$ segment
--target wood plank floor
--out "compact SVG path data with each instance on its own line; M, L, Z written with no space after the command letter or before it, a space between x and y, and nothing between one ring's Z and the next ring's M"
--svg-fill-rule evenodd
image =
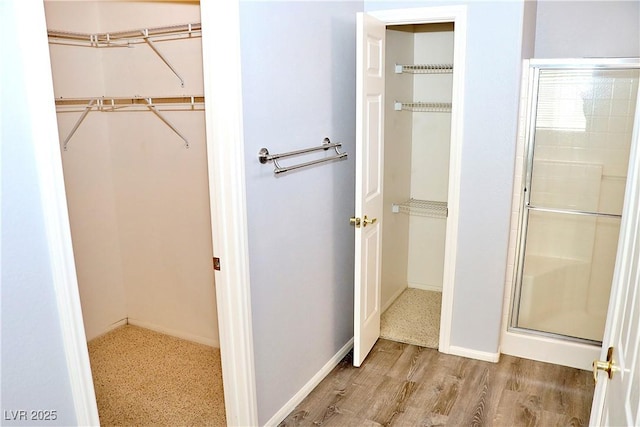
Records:
M578 426L588 425L594 386L592 375L585 371L503 355L497 364L442 354L435 350L380 339L360 368L353 368L351 354L347 355L338 365L280 425L287 426L325 425L330 426Z

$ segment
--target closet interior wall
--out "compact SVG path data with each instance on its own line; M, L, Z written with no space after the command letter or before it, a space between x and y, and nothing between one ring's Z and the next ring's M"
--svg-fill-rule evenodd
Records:
M424 74L395 73L396 64L453 64L453 24L426 24L388 27L386 39L385 123L384 216L381 304L384 310L408 287L436 291L442 291L446 219L396 213L392 209L393 205L412 199L447 202L451 125L451 115L447 112L425 112L395 111L394 102L427 102L450 103L452 94L452 73Z
M162 112L190 142L190 148L153 113L124 110L117 112L90 112L68 144L62 156L79 287L87 339L92 339L126 322L209 345L218 346L218 329L212 261L212 251L205 139L204 111L166 111ZM157 42L158 47L183 77L185 87L147 44L137 44L132 47L98 48L50 44L55 98L192 96L203 94L201 38L194 38ZM88 2L44 1L48 29L87 33L100 33L168 26L200 22L200 8L197 2ZM69 134L80 113L58 112L58 122L61 141Z

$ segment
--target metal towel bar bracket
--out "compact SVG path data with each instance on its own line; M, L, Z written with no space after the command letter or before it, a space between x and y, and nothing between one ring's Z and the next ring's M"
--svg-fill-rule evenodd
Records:
M329 161L346 158L348 154L344 152L340 152L339 149L342 145L342 143L331 143L330 138L324 138L322 146L293 151L285 153L275 154L269 154L268 148L262 148L258 154L258 158L261 164L265 164L270 161L273 161L274 165L274 174L276 175L297 169ZM336 155L290 166L280 166L277 160L282 158L300 155L321 150L328 150L334 148Z

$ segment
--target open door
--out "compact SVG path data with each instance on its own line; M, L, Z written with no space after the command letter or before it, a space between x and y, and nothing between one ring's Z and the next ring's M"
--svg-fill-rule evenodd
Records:
M634 133L632 140L632 151L630 160L624 210L622 217L620 239L608 314L603 342L601 361L594 361L594 374L598 374L591 415L590 426L640 426L640 261L640 102L636 106Z
M357 17L357 57L356 158L356 176L355 217L350 219L355 228L354 355L353 362L355 366L360 366L364 359L378 339L380 332L381 257L383 198L382 187L383 183L384 83L385 24L366 14L359 13Z

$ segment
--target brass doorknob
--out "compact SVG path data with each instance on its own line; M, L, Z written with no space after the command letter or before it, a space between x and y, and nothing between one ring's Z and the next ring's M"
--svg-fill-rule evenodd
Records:
M363 221L363 227L365 227L369 224L374 224L377 220L377 218L375 218L369 219L365 214Z
M358 217L351 217L350 220L350 224L354 225L357 228L359 228L361 224L361 219Z
M593 367L593 373L594 379L597 383L597 376L599 369L607 372L609 379L612 379L615 372L619 371L619 367L616 366L613 358L613 354L614 348L609 346L607 354L607 361L594 360L592 365Z

